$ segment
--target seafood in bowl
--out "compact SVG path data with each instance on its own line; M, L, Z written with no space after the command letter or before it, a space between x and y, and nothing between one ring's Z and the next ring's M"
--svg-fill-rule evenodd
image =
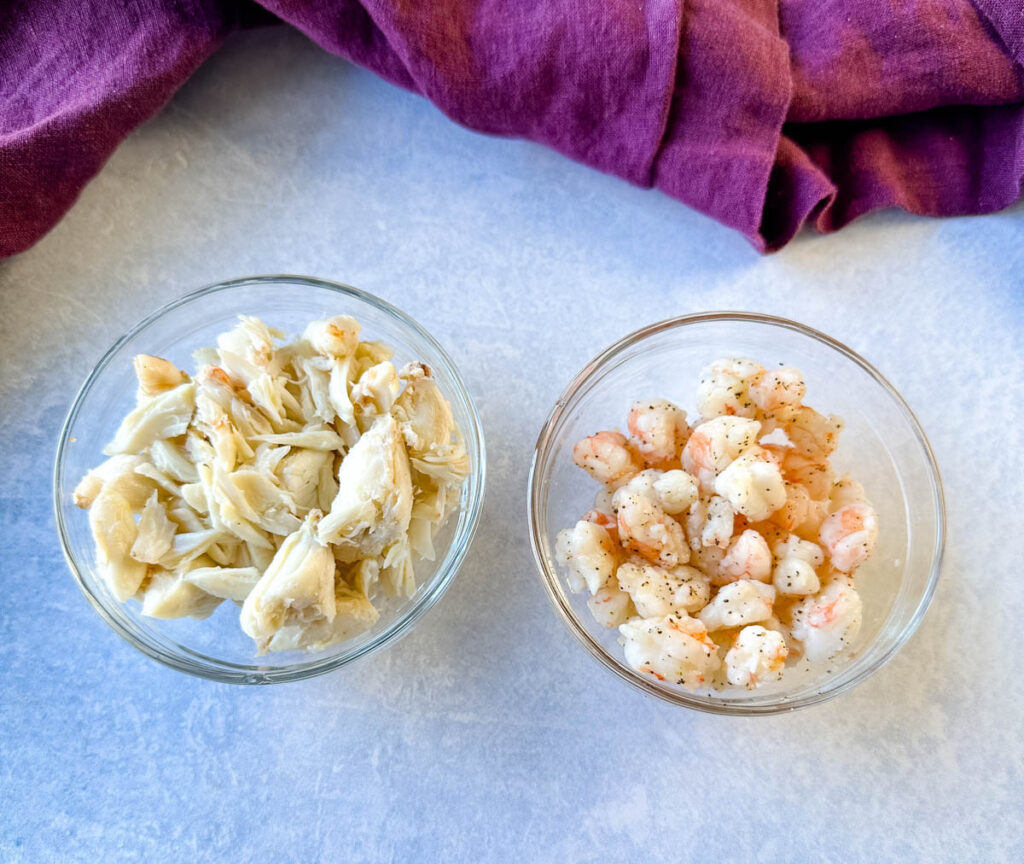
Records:
M415 589L415 561L434 558L433 538L456 508L470 462L450 406L424 363L412 362L396 370L386 344L360 340L361 326L347 315L310 323L299 339L283 344L284 334L249 316L240 316L237 326L218 337L216 347L195 351L196 373L191 376L163 358L140 354L134 359L138 385L136 404L103 452L109 459L85 475L74 491L74 502L89 513L98 571L118 601L137 600L143 615L155 618L208 617L225 600L240 605L240 626L255 642L257 651L321 651L369 629L378 619L377 595L411 596Z
M836 477L830 464L844 424L839 417L821 414L803 403L807 391L802 374L792 366L767 369L747 358L726 358L711 364L701 372L695 397L699 416L692 425L683 409L661 398L634 402L627 415L626 433L605 429L576 443L572 460L602 485L590 510L556 537L555 552L571 591L589 593L588 608L600 625L618 630L626 663L639 673L690 689L753 688L781 679L796 658L823 664L848 649L861 627L862 605L856 586L856 569L874 552L879 521L861 486L848 474Z

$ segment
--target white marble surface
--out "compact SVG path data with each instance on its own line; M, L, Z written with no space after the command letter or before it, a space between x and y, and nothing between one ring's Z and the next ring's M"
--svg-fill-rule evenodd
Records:
M0 265L0 508L4 529L0 631L0 860L5 862L616 861L1024 861L1023 587L1020 548L1024 208L984 218L928 221L893 213L868 218L834 237L803 237L776 257L760 258L737 236L666 198L585 169L531 144L480 137L454 126L429 105L319 51L281 28L235 37L159 115L127 141L60 226L35 249ZM81 597L62 561L50 515L49 472L59 424L80 381L108 344L153 307L201 284L241 274L282 271L332 276L377 293L414 314L450 348L479 402L488 435L490 482L484 520L467 565L442 603L399 646L352 669L296 685L242 689L191 679L146 660L110 631ZM601 347L640 324L687 311L732 307L794 316L852 345L880 367L906 396L932 438L946 484L950 532L943 578L920 632L888 667L850 694L795 715L744 720L700 715L644 699L585 657L551 611L533 569L524 520L526 472L537 428L566 379Z

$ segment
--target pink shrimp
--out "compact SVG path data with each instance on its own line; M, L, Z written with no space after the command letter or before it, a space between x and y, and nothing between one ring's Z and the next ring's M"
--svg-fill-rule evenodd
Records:
M608 532L615 544L619 544L618 527L618 523L616 517L612 515L596 509L592 509L581 517L582 520L593 523L602 527Z
M679 452L685 443L690 430L686 422L686 414L674 404L664 399L653 399L634 402L628 416L627 423L631 443L648 467L666 468L678 466Z
M821 525L820 540L828 551L833 566L838 570L849 573L870 556L874 549L877 540L878 528L877 519L874 509L866 502L860 501L849 504L827 517Z
M616 512L620 545L637 553L653 563L673 568L688 561L690 552L682 526L664 511L660 504L649 496L623 488L617 492L613 501Z
M793 367L782 367L756 375L749 389L752 399L761 411L771 411L783 406L795 406L800 404L806 392L806 386L801 372Z
M792 610L792 636L801 643L805 656L814 661L827 659L850 647L858 635L862 621L862 602L855 589L841 579L836 579L815 596L809 597Z
M618 485L638 472L642 467L627 445L627 439L621 433L614 431L601 431L576 443L573 449L573 459L575 464L588 472L599 482L608 486Z
M755 444L760 426L757 421L745 418L728 416L719 416L701 424L692 432L683 449L681 459L683 468L697 479L703 489L710 490L713 486L715 479L730 463Z
M751 579L763 582L770 582L772 567L772 553L763 537L756 531L748 529L733 539L720 565L719 574L715 580L715 584L725 584L741 579Z

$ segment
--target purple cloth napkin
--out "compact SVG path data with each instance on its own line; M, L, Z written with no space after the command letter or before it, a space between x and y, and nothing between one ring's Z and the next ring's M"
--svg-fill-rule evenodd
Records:
M742 232L760 251L780 248L807 222L820 231L836 230L861 214L890 205L933 216L991 212L1019 199L1024 175L1024 2L1018 0L393 0L264 0L262 6L327 49L431 100L454 120L481 132L527 138L638 185L655 187ZM230 32L269 15L240 0L10 0L0 4L0 257L28 248L56 223L124 137L158 109Z

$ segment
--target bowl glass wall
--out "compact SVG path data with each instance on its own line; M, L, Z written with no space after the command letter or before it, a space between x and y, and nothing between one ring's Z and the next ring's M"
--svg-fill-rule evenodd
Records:
M707 711L742 714L774 713L823 701L857 684L888 661L915 630L923 615L938 577L943 539L943 502L938 472L924 433L904 401L876 370L854 352L823 334L788 320L744 313L713 313L670 320L633 333L603 352L582 370L557 402L538 440L530 481L529 501L532 543L546 590L565 623L591 654L626 681L670 702ZM803 371L807 384L806 403L824 413L838 414L847 422L832 462L838 474L849 470L863 484L878 513L880 532L877 552L857 571L857 585L864 603L864 623L851 651L829 663L809 666L799 662L787 669L782 681L750 691L736 689L691 693L632 671L623 658L617 630L607 630L592 620L583 595L570 594L554 558L555 535L591 507L598 485L571 461L573 443L601 429L623 427L632 400L659 397L677 402L694 419L695 390L701 368L722 356L748 356L767 366L794 365Z
M67 561L87 599L117 632L144 653L181 671L233 683L270 683L305 678L334 669L377 650L409 631L422 614L442 596L464 559L479 519L484 489L485 459L483 436L477 412L459 374L441 346L410 317L376 297L342 284L304 277L266 275L212 285L176 300L137 325L105 354L80 390L61 433L54 474L54 499L56 522ZM463 433L470 462L470 474L462 490L459 511L451 516L436 540L436 560L416 562L417 589L412 597L374 602L381 610L380 620L367 632L315 655L298 652L273 653L257 658L253 642L239 627L239 607L225 600L208 620L160 620L142 616L138 602L118 603L96 570L87 513L73 506L72 490L85 473L103 461L102 447L112 439L121 419L134 406L136 383L131 360L136 353L163 355L185 370L193 370L192 351L216 344L216 336L234 326L239 314L253 315L286 332L286 340L298 336L310 321L342 314L352 315L363 325L362 338L382 341L394 350L395 367L416 359L428 364Z

